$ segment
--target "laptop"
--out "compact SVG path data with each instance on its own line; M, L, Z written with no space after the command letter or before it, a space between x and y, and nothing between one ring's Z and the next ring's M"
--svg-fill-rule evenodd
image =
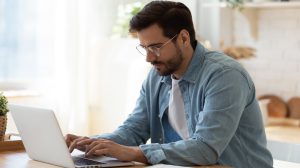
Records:
M76 156L70 154L63 135L60 128L54 113L52 110L48 109L39 108L9 104L8 107L11 113L24 145L26 151L30 158L34 160L68 168L77 168L100 167L132 166L135 163L131 162L123 162L113 158L103 156L97 157L86 158L82 153Z

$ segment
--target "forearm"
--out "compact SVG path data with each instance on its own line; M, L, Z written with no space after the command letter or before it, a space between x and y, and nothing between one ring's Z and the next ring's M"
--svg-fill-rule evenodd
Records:
M139 147L131 147L134 154L134 158L133 161L135 161L143 163L148 164L148 160L147 159Z
M178 141L174 143L162 144L157 144L159 143L152 144L140 145L140 147L142 151L147 159L149 163L154 164L163 163L177 165L185 166L200 165L208 165L215 164L217 160L218 156L216 152L210 147L207 144L195 139L190 139L192 140L186 140Z

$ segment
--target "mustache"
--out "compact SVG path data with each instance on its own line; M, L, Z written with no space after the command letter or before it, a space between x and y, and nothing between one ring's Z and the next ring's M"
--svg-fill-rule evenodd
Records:
M152 61L151 64L154 65L161 64L161 62L159 61Z

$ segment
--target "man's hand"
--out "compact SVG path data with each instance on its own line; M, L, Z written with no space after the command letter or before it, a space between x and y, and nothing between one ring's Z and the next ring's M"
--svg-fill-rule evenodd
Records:
M91 140L91 139L87 137L79 136L71 134L67 134L65 137L65 140L70 152L70 153L75 149L81 150L81 151L85 152L86 150L86 145L89 145L85 143L84 145L78 145L78 143L89 139Z
M147 159L139 148L140 147L132 147L121 145L109 140L103 139L92 139L87 137L79 136L71 134L67 134L65 137L66 142L70 152L71 152L75 149L79 150L84 151L87 156L98 155L103 155L107 156L114 157L122 161L136 161L144 163L148 163Z
M101 139L86 139L76 143L81 146L86 146L86 154L87 156L96 155L104 155L117 158L118 159L124 161L136 161L144 163L147 163L147 159L139 148L140 147L132 147L121 145L109 140Z

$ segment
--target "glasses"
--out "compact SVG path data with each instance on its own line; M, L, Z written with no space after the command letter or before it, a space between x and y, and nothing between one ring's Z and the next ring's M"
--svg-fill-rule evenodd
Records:
M160 56L160 50L175 38L178 34L176 34L176 35L172 37L172 38L165 42L159 47L157 45L149 46L145 46L139 45L135 48L144 56L147 56L147 53L150 52L156 55L156 56Z

